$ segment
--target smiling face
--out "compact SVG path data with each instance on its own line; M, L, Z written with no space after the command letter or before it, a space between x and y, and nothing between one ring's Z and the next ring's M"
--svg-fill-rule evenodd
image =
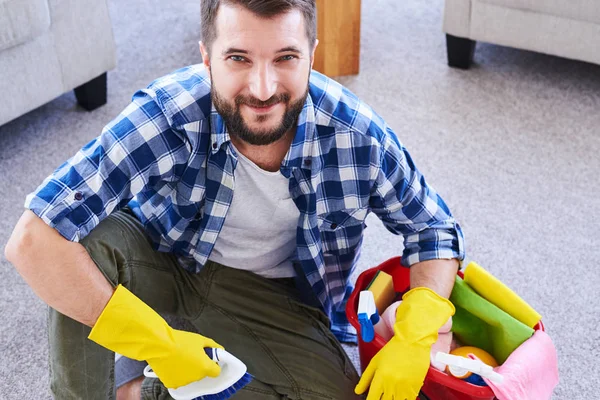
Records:
M235 136L250 144L265 145L277 141L293 128L304 105L308 91L308 83L315 47L309 45L303 14L295 9L268 19L259 17L243 7L225 4L220 5L215 22L217 34L210 47L210 54L203 42L200 46L204 62L211 75L212 95L213 104L226 123L230 135Z

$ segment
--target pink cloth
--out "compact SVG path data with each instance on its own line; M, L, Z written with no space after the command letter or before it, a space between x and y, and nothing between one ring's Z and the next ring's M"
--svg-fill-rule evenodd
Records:
M501 366L493 369L505 378L501 384L494 383L485 378L484 379L499 400L547 400L551 398L553 390L559 382L557 352L550 338L545 332L537 330L534 335L515 350ZM470 354L470 358L477 358Z
M431 351L430 356L431 366L443 372L445 368L445 364L435 361L435 353L440 352L449 353L453 348L453 336L451 331L452 325L452 317L439 329L438 340L433 345ZM381 317L386 325L380 329L386 330L383 332L378 332L387 342L393 335L393 327L396 321L396 312L398 307L402 301L398 301L391 304L384 312Z

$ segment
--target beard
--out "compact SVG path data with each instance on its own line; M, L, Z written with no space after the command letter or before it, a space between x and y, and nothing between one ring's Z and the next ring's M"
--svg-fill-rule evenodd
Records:
M215 108L223 119L230 135L235 137L249 144L259 146L269 145L284 137L297 122L298 117L303 109L308 93L308 84L304 94L294 101L288 93L276 94L264 102L253 97L240 95L236 96L232 105L220 95L213 84L211 76L211 98ZM286 106L282 119L278 125L270 129L251 129L244 119L241 113L241 106L246 105L254 107L265 107L273 105L278 103L282 103ZM254 117L254 122L261 123L274 116L270 115L259 115Z

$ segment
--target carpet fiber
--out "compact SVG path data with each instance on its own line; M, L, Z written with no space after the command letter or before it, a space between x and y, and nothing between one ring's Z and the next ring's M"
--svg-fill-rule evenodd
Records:
M554 399L596 399L600 376L592 373L600 356L598 303L600 244L598 237L600 199L600 66L480 43L475 54L476 65L468 72L447 68L444 36L441 30L443 1L393 0L363 1L361 60L360 75L338 79L387 119L430 182L440 192L465 230L468 257L479 262L523 297L543 315L547 329L558 350L561 381ZM183 66L200 62L197 41L199 37L199 0L171 2L133 0L109 1L118 49L118 67L109 73L108 105L90 113L79 108L70 92L0 128L0 244L4 244L22 212L23 199L57 166L100 132L102 128L127 105L133 93L156 78ZM0 260L0 399L49 399L45 307L2 256ZM359 271L401 253L402 239L392 235L371 215ZM356 361L356 347L346 348Z

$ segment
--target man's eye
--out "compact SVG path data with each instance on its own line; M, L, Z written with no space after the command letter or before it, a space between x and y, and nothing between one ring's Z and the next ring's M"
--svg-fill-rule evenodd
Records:
M241 56L239 56L233 55L235 56L230 56L230 58L232 61L239 62L244 62L246 60L245 57Z
M292 55L284 55L286 56L282 56L279 60L280 61L288 61L292 60L296 58L296 56Z

